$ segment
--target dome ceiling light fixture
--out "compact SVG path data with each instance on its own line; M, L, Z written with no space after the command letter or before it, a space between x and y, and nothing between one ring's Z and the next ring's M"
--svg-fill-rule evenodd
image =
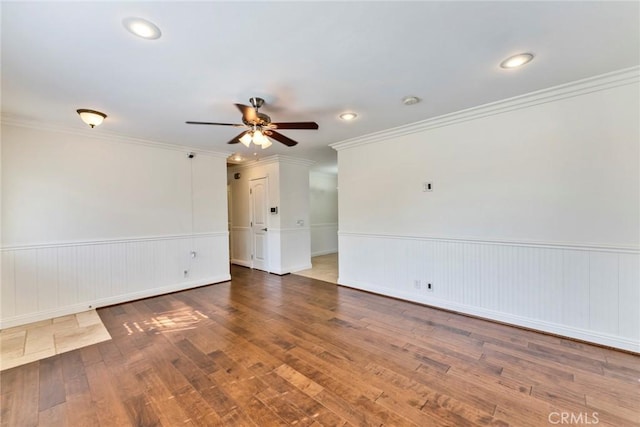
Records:
M161 37L161 32L158 26L151 22L142 18L136 17L129 17L122 20L123 25L128 31L137 36L149 40L153 40L157 39Z
M526 64L533 60L534 55L530 53L521 53L510 57L506 59L500 63L500 67L504 69L510 69L517 68Z
M339 117L342 120L346 121L350 121L354 120L358 116L356 113L352 112L347 112L340 114Z
M226 159L230 162L235 163L240 163L246 160L246 159L241 153L237 152L233 153Z
M100 125L107 116L107 115L101 112L89 109L78 109L77 112L80 116L82 120L92 128Z

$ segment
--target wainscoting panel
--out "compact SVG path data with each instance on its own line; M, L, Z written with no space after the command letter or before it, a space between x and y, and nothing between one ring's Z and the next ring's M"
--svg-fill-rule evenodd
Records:
M504 242L493 242L401 236L373 235L341 232L339 236L339 283L343 285L553 333L633 351L640 352L640 318L638 314L640 299L640 252L635 249Z
M620 335L631 338L640 343L640 257L633 254L624 253L619 255L619 275L618 279L619 317L618 326Z
M271 258L270 265L271 271L277 274L284 274L311 268L310 249L310 229L306 227L298 228L274 229L268 230L274 240L280 240L280 258L275 257Z
M251 227L232 226L231 229L231 237L233 252L231 255L231 262L235 264L251 267Z
M135 239L11 247L2 248L2 275L0 328L4 328L78 312L97 307L223 281L230 279L227 232L169 236Z
M310 224L311 240L311 257L316 256L334 253L338 252L338 223L324 223L320 224Z

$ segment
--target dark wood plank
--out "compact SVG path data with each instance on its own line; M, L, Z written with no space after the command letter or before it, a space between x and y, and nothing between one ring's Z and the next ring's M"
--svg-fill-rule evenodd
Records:
M128 413L133 425L138 426L153 427L157 427L161 425L158 416L150 406L150 402L148 402L143 395L137 395L124 401L124 405Z
M71 425L68 419L67 415L67 411L66 402L55 406L47 408L39 413L39 426L47 426L55 427Z
M2 378L2 385L0 407L0 419L2 427L25 426L36 426L38 422L39 410L38 406L39 402L39 363L36 362L4 371L0 375Z
M55 356L39 361L39 376L40 380L39 393L39 411L43 411L65 402L65 392L61 361L59 356Z
M129 426L133 425L130 421L124 406L124 403L120 396L120 392L115 384L116 378L111 376L111 371L105 366L104 362L100 361L89 365L85 367L86 375L89 386L89 394L91 397L91 403L95 405L96 414L100 425L108 425Z

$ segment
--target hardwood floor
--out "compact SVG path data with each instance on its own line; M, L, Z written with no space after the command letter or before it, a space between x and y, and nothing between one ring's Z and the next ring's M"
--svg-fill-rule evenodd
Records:
M640 425L640 357L624 353L476 319L292 275L281 277L239 267L232 267L233 281L97 310L114 339L4 371L1 375L1 426L216 426L268 426L277 425L328 426L356 425L423 426L507 425L522 426L594 424L617 426Z

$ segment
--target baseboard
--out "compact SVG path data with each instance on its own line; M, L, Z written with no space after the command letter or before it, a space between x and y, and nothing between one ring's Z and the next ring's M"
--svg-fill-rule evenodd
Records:
M291 266L286 268L280 269L274 269L270 270L270 272L275 274L282 275L292 273L299 271L310 269L312 268L312 263L307 263L309 264L304 264L295 266Z
M326 255L331 254L338 253L338 248L334 248L334 249L319 251L311 253L311 257Z
M235 259L231 259L230 262L232 264L238 265L250 268L252 268L251 262L242 260Z
M381 287L354 280L338 278L339 285L399 299L469 315L538 331L614 348L640 354L640 343L626 338L598 332L519 316L507 313L490 310L479 307L465 305L431 297L418 297L412 294L394 289Z
M231 280L230 274L224 274L194 281L177 283L177 284L114 296L62 307L7 318L0 320L0 329L4 329L58 317L74 314L92 309L136 300L194 288L227 281Z

